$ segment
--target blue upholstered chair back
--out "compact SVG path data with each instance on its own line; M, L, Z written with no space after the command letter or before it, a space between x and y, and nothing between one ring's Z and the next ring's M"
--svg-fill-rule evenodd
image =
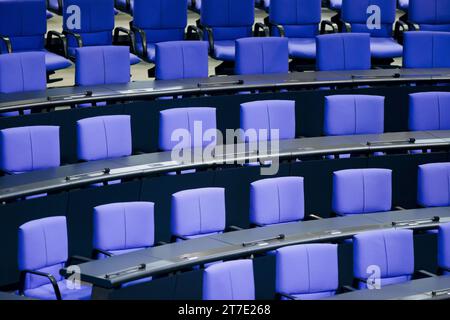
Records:
M423 92L421 93L409 94L409 130L412 131L441 130L450 130L450 92Z
M438 238L438 266L446 270L450 270L450 223L448 223L440 225L439 229ZM449 275L450 271L445 271L444 274Z
M423 31L419 32L404 32L404 39L403 66L405 68L450 68L450 56L448 53L450 49L450 32L438 32Z
M450 187L448 182L450 177L450 163L446 162L447 163L432 163L419 165L418 174L418 188L417 201L420 206L427 207L450 206Z
M419 25L421 31L450 31L450 0L409 0L409 20L414 23Z

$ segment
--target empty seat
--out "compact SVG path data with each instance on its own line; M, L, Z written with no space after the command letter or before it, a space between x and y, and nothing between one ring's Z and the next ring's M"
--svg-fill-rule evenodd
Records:
M156 80L168 80L194 78L208 78L208 44L203 41L171 41L169 42L161 42L156 44Z
M438 265L445 275L450 275L450 223L446 223L439 226L438 241Z
M316 70L321 71L350 70L367 70L371 68L370 37L368 34L347 33L349 34L335 34L321 35L316 37L317 45L317 49Z
M382 96L358 95L335 95L325 97L324 135L345 135L368 134L379 134L384 132L384 104L385 98Z
M131 155L132 151L132 142L130 116L126 115L113 115L111 116L102 116L87 118L77 121L78 160L89 161L114 158Z
M235 57L235 40L240 38L251 37L254 20L254 0L203 0L202 5L200 22L204 30L204 40L209 41L210 49L210 53L214 59L225 61L234 61Z
M379 59L390 59L402 56L402 46L392 37L393 31L393 25L396 19L396 0L343 0L341 13L343 21L348 24L351 29L346 32L366 33L370 33L370 49L372 58ZM379 26L370 23L369 17L374 14L374 23L378 22L376 18L379 17ZM371 6L378 6L372 10L369 10Z
M434 32L423 31L419 32L404 32L404 43L403 66L405 68L450 68L450 56L448 52L450 49L450 32Z
M80 287L75 290L67 286L70 282L66 280L60 275L59 271L66 266L68 259L68 240L66 218L60 216L40 219L28 222L19 227L18 246L18 267L24 277L19 292L30 298L49 300L61 299L66 300L86 300L91 298L91 287L80 283ZM54 286L50 281L54 281Z
M316 43L315 38L319 33L319 25L321 21L321 0L275 0L270 3L269 18L270 31L272 35L287 37L289 40L289 54L292 58L305 59L316 59Z
M420 206L425 207L429 207L450 206L450 187L448 182L450 177L450 163L432 163L419 165L418 172L418 188L417 201Z
M47 9L54 13L61 15L62 13L62 4L63 0L47 0Z
M450 130L450 92L423 92L421 93L409 94L409 131L415 131L440 130Z
M342 1L344 0L329 0L329 8L336 11L340 11L342 7Z
M0 93L13 93L31 91L46 90L46 75L45 54L42 52L22 52L18 53L0 55ZM18 116L19 112L6 112L8 113L1 113L0 116ZM25 110L20 112L21 113L29 113L29 110Z
M60 166L60 151L59 126L31 126L29 127L19 127L0 130L0 170L10 174L15 174L37 170L52 168Z
M68 44L68 57L76 58L76 48L95 46L108 46L113 44L113 39L114 19L115 15L114 8L114 0L64 0L63 5L63 33L66 35ZM71 25L71 18L74 13L68 9L74 6L78 7L82 16L78 25ZM128 61L132 64L140 63L140 59L133 54L128 53L129 57Z
M118 255L135 251L151 247L154 245L154 203L150 202L126 202L122 203L114 203L98 206L94 208L94 228L93 247L100 256L107 256Z
M45 36L47 29L46 6L46 0L16 0L14 1L0 1L0 52L4 53L8 52L3 40L1 41L2 37L6 37L11 41L12 52L37 51L41 51L45 53L45 60L47 72L51 73L58 70L67 68L71 66L71 62L63 57L47 51L44 47L45 41ZM52 35L58 35L54 31Z
M341 216L354 214L373 213L377 212L390 211L392 207L392 171L387 169L355 169L341 170L333 173L333 184L332 207L334 213Z
M240 117L240 127L244 132L245 137L241 140L245 142L253 142L261 140L271 140L278 137L273 136L274 134L278 136L279 139L294 139L295 137L296 126L295 121L295 101L287 100L260 100L241 104ZM250 132L251 130L255 130L255 132Z
M216 143L216 109L205 107L193 107L189 108L177 108L164 110L160 112L159 141L159 149L165 151L170 151L174 149L195 148L204 147ZM180 130L178 135L176 130Z
M217 263L206 268L203 275L203 300L255 300L255 289L253 267L252 260L246 259L244 260L240 260Z
M381 230L364 232L354 236L353 242L354 277L357 282L357 286L361 289L369 287L383 286L401 283L411 280L414 270L414 254L413 231L404 229L387 229Z
M333 296L338 288L338 252L336 244L308 244L289 246L276 250L276 291L283 299L314 300Z
M289 61L288 40L284 38L267 37L265 38L258 37L260 38L245 38L236 40L235 74L263 74L286 73L289 71Z
M414 27L418 27L422 31L443 31L450 32L450 0L409 0L409 18L410 26Z
M88 86L106 84L124 84L130 81L129 47L121 46L95 46L91 47L86 47L75 49L76 63L75 84L79 86Z
M250 187L250 222L255 225L259 226L300 221L304 219L304 190L303 177L282 177L278 178L273 178L265 179L253 182Z
M410 0L398 0L398 7L399 9L405 11L406 13L409 9L409 4Z
M171 213L172 223L171 225L172 235L175 239L185 240L215 234L222 233L225 228L226 213L225 206L225 190L222 188L200 188L177 192L172 195Z
M143 59L150 62L154 62L156 51L155 44L160 42L175 41L180 41L185 39L185 30L187 23L187 4L186 0L134 0L134 12L133 21L131 25L134 32L135 42L135 52Z

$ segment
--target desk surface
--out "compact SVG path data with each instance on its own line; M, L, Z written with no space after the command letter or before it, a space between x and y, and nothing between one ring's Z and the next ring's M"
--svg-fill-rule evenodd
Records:
M450 80L450 69L380 69L377 70L298 72L283 74L257 75L222 76L198 79L168 80L149 80L120 85L104 85L84 87L76 87L54 88L38 92L17 93L9 94L0 94L0 112L34 108L48 108L73 104L90 103L98 101L126 101L148 99L152 99L162 96L216 94L249 90L270 90L296 88L344 85L355 86L367 84L384 84L418 82L440 82Z
M336 240L350 237L361 232L395 227L394 222L403 222L399 227L413 229L429 229L436 228L441 223L450 222L450 207L443 208L431 208L358 215L284 224L224 233L155 247L109 258L90 262L79 265L81 272L81 280L88 282L100 287L111 288L126 282L158 274L162 274L201 264L224 259L232 259L250 255L256 253L269 251L284 246L305 243ZM433 221L433 217L441 217L439 222Z
M386 286L380 289L367 290L360 290L337 295L329 298L326 300L431 300L450 299L450 276L441 276L437 277L432 277L414 280L400 284ZM433 291L443 291L435 295L432 294Z
M185 162L179 162L171 160L171 152L167 152L137 155L114 159L88 162L62 166L55 168L30 172L18 175L7 175L0 178L0 201L60 190L66 190L105 181L142 176L159 173L225 164L224 159L237 163L261 161L275 157L286 158L298 158L333 154L352 153L368 153L376 151L395 149L410 149L440 147L448 148L450 144L450 131L437 133L423 132L389 133L377 135L341 136L308 138L280 141L278 151L272 151L274 145L270 144L266 150L256 150L252 153L242 152L237 146L231 146L232 153L227 153L227 146L218 146L213 158L195 158ZM381 141L383 143L368 145L369 141ZM415 143L406 142L411 138L416 139ZM109 168L109 173L104 172L105 168Z

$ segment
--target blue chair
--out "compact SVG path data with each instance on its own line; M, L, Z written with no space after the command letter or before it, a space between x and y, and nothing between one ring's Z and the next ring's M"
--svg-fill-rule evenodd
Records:
M226 69L235 59L235 40L241 38L251 37L254 20L254 0L203 0L202 4L200 24L204 32L204 40L208 41L210 54L213 58L218 60L228 62L216 68L216 74L226 73Z
M51 12L55 13L59 15L62 15L63 1L64 0L46 0L47 4L47 9Z
M450 223L440 225L439 229L438 238L438 265L440 269L444 275L450 275L450 248L449 250L450 242Z
M17 174L56 167L60 166L60 150L59 127L55 126L30 126L28 127L19 127L0 130L0 170L9 174Z
M409 131L415 131L440 130L450 130L450 92L422 92L409 95Z
M436 32L422 31L420 32L404 32L404 39L403 66L405 68L450 68L450 55L447 54L450 49L450 32Z
M324 133L326 136L343 135L372 134L380 134L384 132L384 104L385 98L382 96L358 95L334 95L325 97Z
M319 33L319 25L321 22L321 0L274 0L270 4L268 23L272 35L275 36L287 37L289 40L289 56L294 59L313 60L316 58L316 42L315 38ZM330 24L333 28L337 33L337 26ZM324 32L325 25L321 25L321 31Z
M390 63L393 58L397 58L402 56L402 46L392 37L393 31L393 25L396 19L396 0L343 0L341 13L343 22L347 32L366 33L370 34L371 57L380 61L384 60ZM375 5L379 7L380 21L381 25L379 29L368 25L368 18L373 13L367 11L370 5Z
M413 231L404 229L388 229L386 230L369 231L358 234L353 237L353 251L355 287L360 289L364 289L379 285L381 288L388 285L403 283L411 280L414 273L414 254Z
M48 75L52 74L57 70L64 69L71 66L71 62L65 58L54 53L50 52L45 49L45 36L47 29L46 6L45 0L16 0L14 1L0 1L0 53L15 52L19 52L40 51L45 53L45 58L46 68ZM63 35L51 30L47 36L47 43L51 43L53 37L56 37L64 44L65 39Z
M113 44L113 29L116 43L119 32L125 32L125 28L119 28L114 31L114 19L115 15L114 10L114 0L63 0L63 32L66 36L68 45L67 54L73 60L76 56L76 49L81 47L102 46L109 46ZM78 6L82 15L79 26L73 27L71 24L73 12L67 9L72 6ZM140 59L130 52L127 60L133 65L139 63ZM131 33L127 33L127 35L131 44Z
M171 151L175 149L195 148L206 147L207 145L216 144L216 108L200 107L192 107L190 108L177 108L164 110L160 112L159 141L159 149L163 151ZM189 134L188 140L186 136L181 137L177 136L173 138L185 138L178 140L172 139L175 130L185 130L185 132ZM210 137L210 139L206 139L205 134L208 130L213 133ZM194 135L196 133L201 135L200 139L196 139ZM198 133L196 130L196 125L199 130Z
M129 14L133 14L134 10L134 0L115 0L114 3L116 9Z
M123 203L114 203L98 206L94 208L94 232L93 241L94 255L101 258L128 253L148 248L154 245L155 232L154 223L154 203L150 202L125 202Z
M308 244L304 245L297 245L285 247L276 250L276 293L284 300L317 300L335 295L339 285L338 264L338 252L336 244Z
M303 220L305 215L304 200L304 188L303 177L282 177L278 178L272 178L264 179L251 183L250 188L250 223L257 226L262 226L287 223L292 222L297 222Z
M342 34L335 34L321 35L316 37L317 47L316 69L319 71L357 70L366 70L371 69L370 38L369 34L346 33Z
M241 104L240 117L240 127L244 132L243 142L269 141L273 139L274 130L278 130L278 138L283 140L286 139L294 139L295 137L296 126L295 119L295 101L287 100L260 100ZM255 130L257 132L248 132L251 130Z
M126 115L113 115L111 116L101 116L82 119L77 121L78 159L84 161L91 161L115 158L132 155L132 142L130 116Z
M18 244L18 266L21 273L19 294L32 298L47 300L88 300L91 296L91 287L83 284L77 289L72 289L67 286L69 282L62 277L58 271L71 263L68 257L68 242L66 218L61 216L58 217L51 217L28 222L19 227Z
M342 7L342 1L344 0L329 0L329 8L332 10L336 11L340 11Z
M332 209L334 213L340 216L390 211L392 207L392 171L387 169L370 169L352 169L336 171L333 174L333 182Z
M448 184L448 180L450 176L450 163L432 163L419 165L418 174L418 186L417 201L420 206L425 207L429 207L450 206L450 187Z
M172 41L168 42L161 42L156 44L156 58L155 62L156 68L156 80L169 80L195 78L208 78L208 46L206 42L202 41Z
M267 37L263 38L260 37L256 38L245 38L236 40L235 74L241 75L246 74L267 74L288 73L289 69L289 59L288 40L284 38Z
M398 4L397 5L398 9L403 10L401 11L408 12L409 10L409 4L410 0L398 0Z
M16 53L0 55L0 93L14 93L32 91L46 90L46 75L45 54L42 52L22 52L20 53ZM16 116L30 113L30 110L23 110L19 111L1 113L0 117L12 116Z
M226 212L225 207L225 189L221 188L202 188L198 189L185 190L172 194L171 215L171 226L172 236L174 240L186 240L216 234L222 233L225 229Z
M409 0L409 9L408 11L409 19L408 23L410 27L410 30L431 31L441 31L450 32L450 0Z
M246 259L244 260L239 260L223 262L214 264L206 268L203 275L203 300L255 300L255 289L253 268L253 264L252 260Z
M75 83L78 86L89 86L107 84L125 84L130 82L129 48L122 46L93 46L91 47L87 47L77 48L75 51L76 62Z

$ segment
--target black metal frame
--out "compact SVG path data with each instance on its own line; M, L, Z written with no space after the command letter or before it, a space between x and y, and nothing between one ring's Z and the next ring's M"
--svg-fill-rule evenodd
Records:
M50 7L50 2L51 1L47 0L46 1L47 6L46 6L49 11L54 13L58 15L62 15L63 5L63 0L58 0L58 8L55 10L51 8Z

